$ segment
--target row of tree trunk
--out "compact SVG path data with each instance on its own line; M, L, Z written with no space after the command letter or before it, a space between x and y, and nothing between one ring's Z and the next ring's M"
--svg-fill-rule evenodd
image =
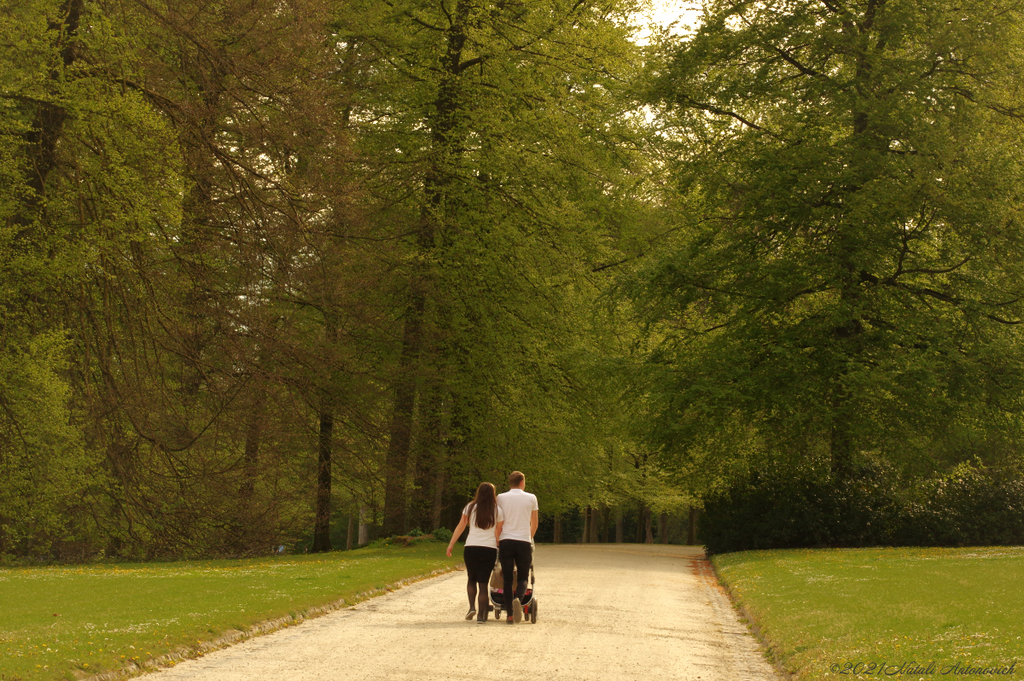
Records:
M577 542L582 543L626 543L624 515L622 506L606 507L587 507L582 510L583 527ZM635 543L655 543L655 535L653 518L654 513L650 507L642 504L638 510L638 520L635 536L628 539ZM698 509L691 505L685 517L687 526L686 541L687 545L696 545ZM668 544L670 536L670 520L673 516L665 511L658 514L657 539L660 544ZM561 514L554 517L553 543L565 543Z

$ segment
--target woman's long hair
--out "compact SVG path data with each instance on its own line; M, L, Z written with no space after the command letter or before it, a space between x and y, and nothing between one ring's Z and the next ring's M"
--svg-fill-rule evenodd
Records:
M477 489L475 496L470 506L469 512L471 515L475 507L476 513L475 524L482 529L489 529L494 527L496 518L496 494L494 485L488 482L482 482Z

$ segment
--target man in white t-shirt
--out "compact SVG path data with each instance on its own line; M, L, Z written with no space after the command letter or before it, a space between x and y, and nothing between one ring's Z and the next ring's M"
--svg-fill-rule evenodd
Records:
M503 591L508 625L521 621L523 612L521 601L525 594L528 575L532 560L533 538L538 526L538 503L535 495L525 492L525 475L515 470L509 477L510 490L497 496L497 505L502 511L504 520L499 539L498 556L504 578ZM513 592L513 573L515 569L519 575Z

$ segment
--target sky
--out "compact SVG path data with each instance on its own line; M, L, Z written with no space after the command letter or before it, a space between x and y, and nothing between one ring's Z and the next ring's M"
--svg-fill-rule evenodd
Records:
M649 13L648 20L639 22L645 24L650 22L662 26L667 26L675 22L677 26L673 27L673 33L683 33L686 29L696 18L698 12L699 0L651 0L652 8ZM648 31L641 31L639 36L642 42Z

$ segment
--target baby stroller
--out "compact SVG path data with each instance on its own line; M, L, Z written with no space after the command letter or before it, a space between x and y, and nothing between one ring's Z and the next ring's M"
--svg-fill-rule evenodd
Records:
M490 602L494 612L495 619L500 620L504 603L503 579L500 564L496 563L492 573L489 585L489 594ZM529 582L521 602L524 618L535 624L537 620L537 600L534 586L535 578L533 562L531 560ZM513 575L513 585L517 584L517 574Z

